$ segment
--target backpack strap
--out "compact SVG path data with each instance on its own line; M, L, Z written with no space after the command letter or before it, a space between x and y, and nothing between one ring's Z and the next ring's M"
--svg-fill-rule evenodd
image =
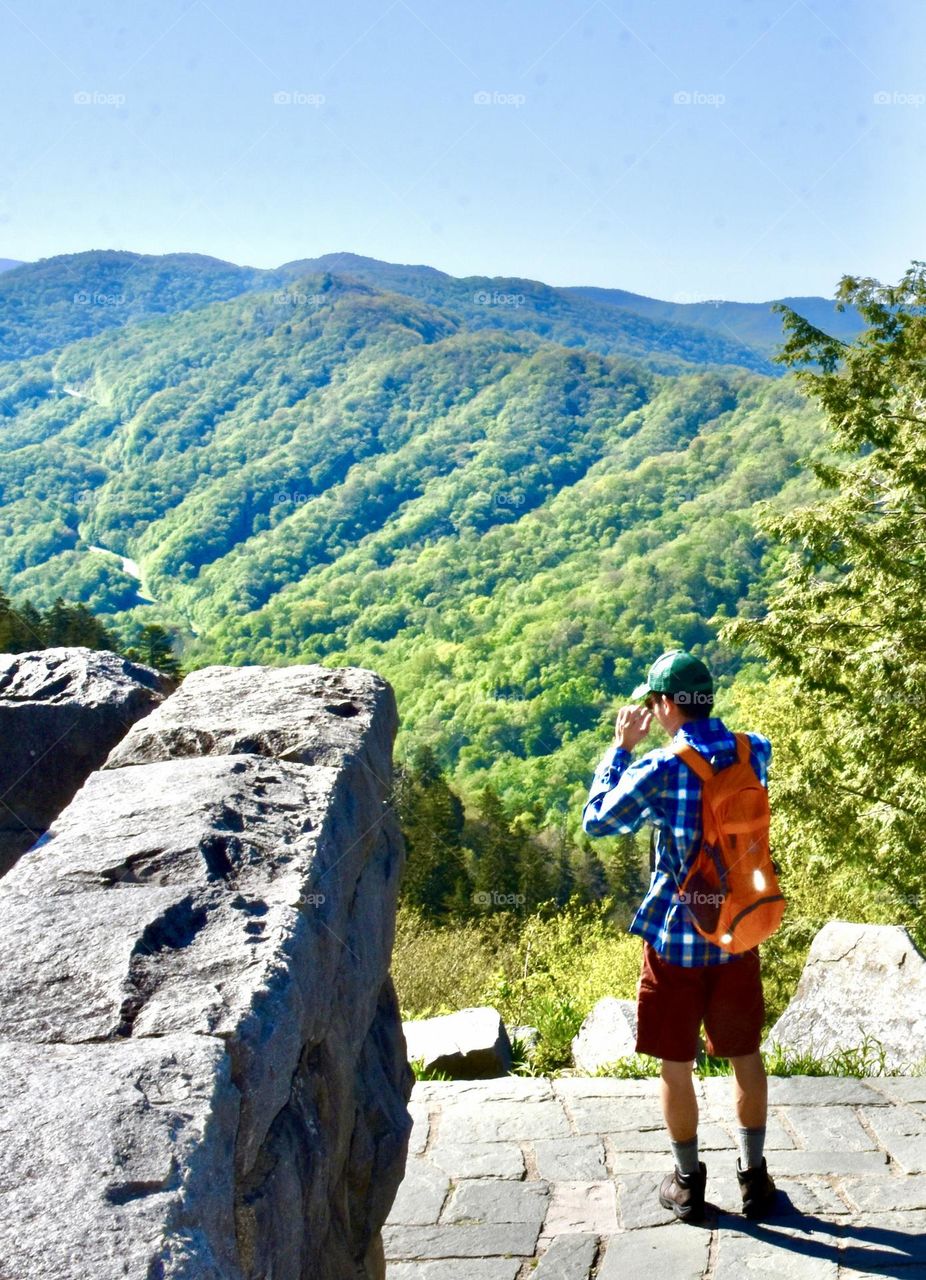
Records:
M696 774L703 783L714 777L714 772L708 761L693 747L679 743L671 745L670 749Z
M695 749L689 745L679 743L670 745L670 750L692 769L702 782L710 779L715 776L712 768L708 761ZM741 764L749 764L751 760L751 745L748 735L744 733L736 733L737 761Z

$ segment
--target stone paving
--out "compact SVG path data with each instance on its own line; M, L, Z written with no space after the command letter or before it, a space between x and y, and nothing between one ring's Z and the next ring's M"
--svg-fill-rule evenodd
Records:
M740 1280L742 1276L847 1280L863 1276L926 1277L926 1078L774 1078L769 1081L770 1108L766 1155L779 1192L773 1216L758 1224L742 1218L735 1172L735 1133L729 1077L698 1080L701 1154L708 1168L708 1215L702 1225L677 1223L657 1202L658 1184L672 1165L655 1080L508 1077L488 1081L417 1082L409 1106L414 1119L406 1174L383 1233L389 1280L657 1280Z

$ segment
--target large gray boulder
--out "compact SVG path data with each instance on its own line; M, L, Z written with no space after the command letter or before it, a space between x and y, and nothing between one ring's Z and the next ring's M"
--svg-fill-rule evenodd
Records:
M4 1274L41 1280L81 1277L181 1280L352 1280L384 1276L380 1231L402 1176L411 1122L406 1105L413 1083L389 968L404 847L388 800L397 716L391 687L371 671L299 667L203 670L156 710L152 727L138 724L104 769L93 773L40 845L0 882L0 1177L0 1252ZM240 709L249 739L228 735ZM170 756L171 743L183 743L181 759ZM195 735L182 734L187 713Z
M391 744L396 725L386 716L371 718L370 693L359 683L354 669L334 669L316 665L293 667L211 667L189 673L176 693L143 723L137 724L112 753L104 766L109 769L199 755L240 754L267 756L304 765L340 767L346 758L362 754L367 768L381 767L384 752L391 770ZM360 716L362 733L355 721Z
M607 996L598 1000L583 1022L571 1045L574 1064L579 1071L592 1074L611 1063L635 1055L636 1033L636 1007L634 1001Z
M90 773L100 767L113 747L138 719L148 714L173 689L173 682L159 672L107 651L70 647L0 655L0 791L0 876L38 839L58 813L68 804Z
M507 1074L512 1066L511 1042L498 1010L487 1006L477 1006L430 1018L404 1021L403 1026L409 1060L422 1061L424 1069L461 1079L493 1078Z
M813 940L795 995L770 1032L762 1048L777 1044L785 1049L825 1057L836 1050L857 1047L869 1036L882 1044L888 1066L904 1071L926 1059L926 961L904 928L897 926L856 924L833 920L823 927Z

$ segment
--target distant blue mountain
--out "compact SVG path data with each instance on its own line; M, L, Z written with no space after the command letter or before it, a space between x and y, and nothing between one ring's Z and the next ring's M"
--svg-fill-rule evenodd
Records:
M716 332L765 354L773 354L782 340L782 317L772 310L773 301L783 302L817 327L835 337L848 341L855 337L865 325L854 307L839 312L834 302L817 296L790 297L759 303L747 303L719 300L695 302L674 302L660 300L616 289L605 289L588 286L562 288L561 293L637 314L661 322L687 325Z

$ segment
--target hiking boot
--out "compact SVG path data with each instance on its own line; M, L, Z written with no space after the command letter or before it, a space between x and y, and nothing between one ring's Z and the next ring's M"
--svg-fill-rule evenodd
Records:
M683 1221L700 1221L704 1215L706 1176L706 1165L699 1161L698 1172L682 1174L676 1166L673 1173L666 1176L660 1187L659 1196L660 1204L667 1209L671 1209L677 1218Z
M738 1157L736 1164L737 1179L741 1190L743 1212L746 1217L754 1219L760 1217L768 1211L774 1202L776 1191L774 1182L768 1173L766 1160L764 1156L760 1166L743 1171Z

